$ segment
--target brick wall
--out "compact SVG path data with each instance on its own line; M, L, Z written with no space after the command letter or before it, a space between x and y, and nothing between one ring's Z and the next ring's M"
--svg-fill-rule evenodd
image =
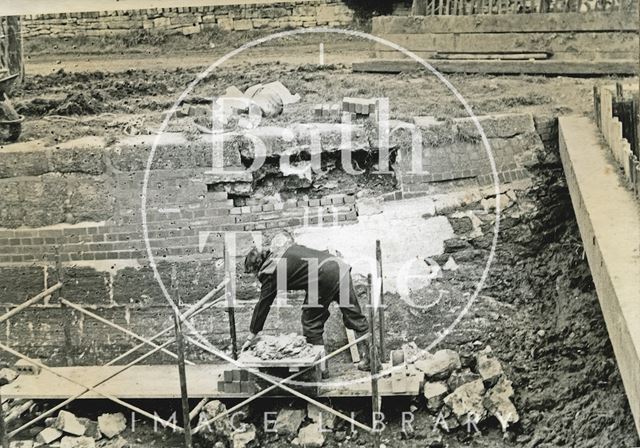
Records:
M35 141L10 145L0 148L0 304L6 311L58 281L61 265L65 283L60 295L147 337L171 323L171 313L146 256L140 213L144 169L155 136L135 136L108 146L101 138L89 137L49 147ZM260 231L267 243L277 232L303 225L329 226L358 221L357 197L338 193L282 199L251 194L255 181L252 173L243 172L239 154L246 149L233 144L224 151L224 166L235 169L235 173L211 174L211 144L169 133L159 141L148 179L147 220L150 243L160 277L174 300L186 307L200 299L222 280L224 231L248 232L237 235L238 252L243 254L254 241L250 231ZM0 325L3 340L15 348L57 364L100 364L130 348L138 342L73 310L62 308L56 296ZM427 174L410 174L403 157L395 167L399 191L386 194L384 199L397 199L427 194L433 190L465 182L482 183L488 167L483 147L473 140L473 127L464 119L449 125L456 126L455 141L425 150L423 163ZM481 117L481 122L492 145L502 180L517 179L542 143L530 115ZM222 347L229 344L228 323L224 308L214 308L195 319L196 326L208 339ZM274 310L277 318L269 319L267 330L282 332L299 331L298 310L294 307ZM256 299L257 285L251 276L238 275L238 298L243 301ZM327 343L335 345L344 337L338 314L333 313ZM242 338L247 331L251 305L237 310L237 327ZM552 135L553 125L538 118L536 126L547 129ZM151 362L169 361L160 354L147 360ZM396 143L403 152L408 150L401 137ZM329 146L338 147L341 140L331 137ZM243 272L240 258L235 260L238 274ZM282 149L274 143L268 147L275 153ZM479 154L477 163L472 154Z
M121 35L140 30L158 31L165 33L192 35L211 28L241 31L264 29L279 29L320 26L345 26L351 23L354 13L340 0L315 0L317 1L275 2L268 4L246 4L222 6L179 7L138 10L68 13L27 16L23 17L23 30L25 37L44 36L66 37L79 36L90 36L97 37Z
M438 184L453 183L459 186L481 186L493 183L493 172L487 152L480 135L470 119L457 119L450 123L435 124L427 128L419 128L423 137L422 172L413 174L411 166L411 154L408 143L401 152L400 161L396 169L403 197L411 197L434 191ZM544 145L532 116L528 114L511 114L479 117L479 121L488 140L500 183L504 183L523 179L528 177L527 167L531 164L537 151ZM550 126L542 130L550 133L554 127ZM546 122L540 118L541 127Z

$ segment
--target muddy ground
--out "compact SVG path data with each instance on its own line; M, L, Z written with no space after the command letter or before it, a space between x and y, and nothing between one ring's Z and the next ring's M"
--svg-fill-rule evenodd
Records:
M461 431L444 437L443 445L431 445L433 420L426 413L418 414L415 434L402 434L398 422L392 420L383 440L387 446L512 447L631 447L639 444L581 244L558 159L547 154L537 166L534 186L521 198L532 207L504 218L495 262L477 303L455 332L441 345L464 352L490 345L503 362L516 392L515 403L522 420L504 437L495 422L484 425L482 435L470 436ZM27 117L21 140L43 139L52 144L85 135L105 135L111 142L125 135L153 132L185 86L231 43L223 39L206 52L201 41L186 53L175 43L132 45L126 48L101 43L100 49L112 52L106 56L94 50L95 42L66 43L51 53L32 42L25 85L12 94L18 110ZM389 96L394 118L409 119L415 115L433 115L444 119L465 116L464 108L436 78L419 74L379 75L350 73L349 61L371 57L371 46L354 40L329 43L326 66L317 67L317 39L297 42L295 48L273 45L237 59L205 80L188 98L193 104L220 93L231 84L243 89L262 81L279 80L305 100L286 113L300 122L312 118L311 104L336 103L344 96ZM455 75L448 77L477 114L496 112L533 112L547 115L590 114L594 79ZM461 295L469 291L482 270L490 235L488 224L485 235L472 243L480 255L461 262L462 269L439 280L436 286ZM422 346L430 341L442 317L436 308L426 313L414 312L409 316L390 313L390 326L408 329L402 336ZM176 446L176 438L152 436L148 430L131 438L143 446ZM389 416L412 405L408 402L385 403ZM342 441L340 447L368 444L365 435L356 440ZM336 403L339 408L361 407L367 403ZM268 446L290 446L285 440L271 440ZM326 446L340 446L333 433ZM426 296L415 299L432 300Z

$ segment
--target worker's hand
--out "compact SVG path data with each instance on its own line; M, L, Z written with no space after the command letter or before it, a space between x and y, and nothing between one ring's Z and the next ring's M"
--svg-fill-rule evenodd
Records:
M248 349L259 340L259 334L260 333L256 334L251 333L242 347L241 352L243 352Z

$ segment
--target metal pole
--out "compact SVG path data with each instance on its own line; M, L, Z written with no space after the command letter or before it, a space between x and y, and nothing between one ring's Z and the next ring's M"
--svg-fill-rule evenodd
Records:
M370 273L368 276L369 314L370 344L369 343L370 355L371 381L372 397L372 423L379 416L380 409L378 383L378 379L377 375L378 371L377 366L378 362L377 353L375 329L374 322L375 314L372 290L372 277ZM376 431L375 425L372 425L373 429L373 435L372 433L375 448L379 448L380 444L380 435L378 431Z
M384 314L385 310L384 299L384 290L383 275L382 262L381 245L380 240L376 240L376 249L377 271L380 284L379 303L379 307L378 311L379 315L379 335L380 357L381 360L386 359L384 342L385 338L385 318Z
M229 252L227 244L224 244L223 248L224 252L224 264L226 285L227 305L227 310L229 321L230 334L231 340L232 356L234 360L238 359L237 335L236 331L235 314L235 309L236 291L235 282L232 277L234 274L235 269L232 269L232 263L236 262Z
M177 344L178 360L178 367L180 384L184 434L184 444L185 448L192 448L192 439L188 391L187 386L185 361L184 350L184 342L181 325L180 315L176 312L174 314L176 340Z

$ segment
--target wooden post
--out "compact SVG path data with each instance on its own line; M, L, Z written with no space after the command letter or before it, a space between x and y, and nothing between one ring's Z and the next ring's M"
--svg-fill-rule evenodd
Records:
M7 63L10 75L18 74L18 78L13 84L13 90L22 84L24 76L23 41L19 16L10 16L6 18L7 22L7 31L8 59Z
M380 348L380 359L382 360L386 359L384 340L385 340L385 318L384 291L383 274L382 263L381 244L380 240L376 240L377 274L380 282L379 295L379 306L378 310L379 316L379 336L380 340L379 344Z
M190 418L189 401L186 376L185 358L184 347L184 342L181 325L181 318L177 309L174 309L174 319L178 359L178 366L180 386L184 434L184 444L185 448L192 448L191 420Z
M380 409L378 382L377 373L378 375L378 363L375 328L374 322L375 316L375 311L373 299L372 277L369 273L368 278L369 314L369 324L370 342L369 346L370 352L370 363L372 398L372 421L379 415ZM374 448L380 448L380 433L376 431L375 425L372 425L373 430Z
M226 287L227 305L227 311L229 320L232 354L232 358L237 361L238 355L237 338L235 318L235 311L236 291L234 278L232 278L235 274L235 260L229 252L229 248L225 241L223 248L224 254L224 264L225 276L228 280Z
M1 392L0 395L0 441L2 448L10 448L9 439L7 435L4 411L2 407L2 403ZM1 386L0 389L1 391Z

